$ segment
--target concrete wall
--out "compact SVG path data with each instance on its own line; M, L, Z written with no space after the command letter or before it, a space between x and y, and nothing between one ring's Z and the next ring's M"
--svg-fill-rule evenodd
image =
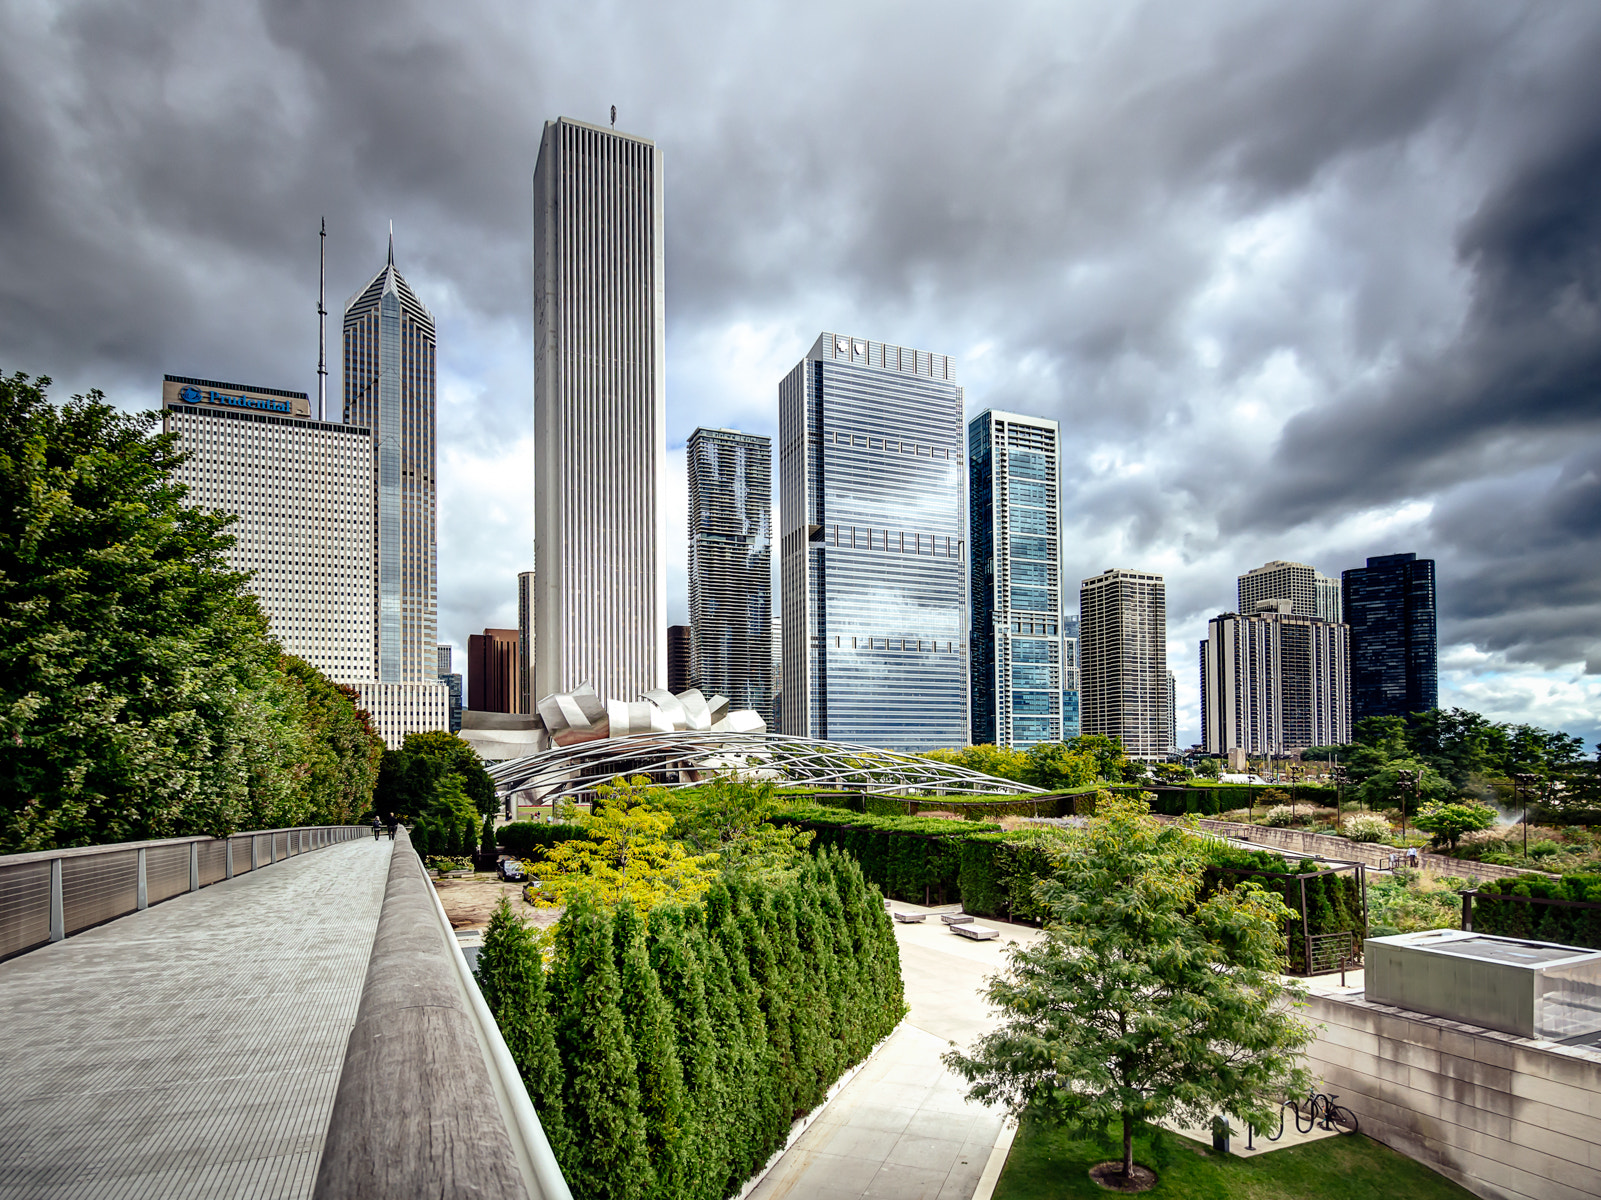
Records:
M1601 1051L1530 1041L1372 1003L1357 995L1311 996L1307 1016L1324 1027L1309 1053L1309 1066L1358 1118L1363 1132L1440 1171L1486 1200L1577 1200L1601 1195Z

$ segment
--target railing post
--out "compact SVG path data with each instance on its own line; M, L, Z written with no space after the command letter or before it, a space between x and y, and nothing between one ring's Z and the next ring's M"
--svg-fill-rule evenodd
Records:
M1476 892L1472 890L1467 890L1462 893L1462 930L1469 932L1473 931L1472 916L1473 900Z
M148 909L147 880L147 852L145 848L140 848L137 853L137 910L142 911Z
M225 879L232 879L234 876L234 840L230 835L225 844Z
M198 854L198 842L189 842L189 892L197 892L200 888Z
M259 836L253 832L250 836L251 840L250 846L251 868L253 872L259 868L258 856Z
M62 879L62 860L58 858L50 860L49 909L49 941L56 942L63 940L65 935L63 884Z

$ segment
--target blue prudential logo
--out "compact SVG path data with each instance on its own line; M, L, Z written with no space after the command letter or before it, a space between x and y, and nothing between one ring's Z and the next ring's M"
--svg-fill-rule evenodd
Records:
M188 404L204 403L272 412L291 413L291 405L286 401L281 402L262 398L255 398L243 395L232 395L215 391L202 391L192 386L186 386L179 391L179 399Z

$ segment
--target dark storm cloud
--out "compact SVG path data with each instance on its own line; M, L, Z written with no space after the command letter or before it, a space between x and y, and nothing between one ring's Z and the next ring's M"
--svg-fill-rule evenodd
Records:
M502 619L525 538L525 473L510 451L528 428L529 182L544 119L563 113L655 136L667 154L669 393L674 438L705 418L772 432L776 379L825 327L957 353L970 403L1055 415L1064 422L1069 579L1116 565L1161 567L1169 577L1174 664L1187 687L1199 621L1232 602L1234 575L1270 557L1298 558L1335 572L1371 554L1410 549L1439 559L1445 636L1520 664L1601 666L1596 540L1598 236L1601 232L1601 16L1588 4L1394 3L756 5L251 3L153 2L8 6L0 32L0 363L148 404L163 370L311 388L316 220L328 217L332 311L379 267L391 218L402 269L439 318L445 393L439 428L464 499L442 518L442 605L450 638ZM733 330L767 356L755 377L729 366Z

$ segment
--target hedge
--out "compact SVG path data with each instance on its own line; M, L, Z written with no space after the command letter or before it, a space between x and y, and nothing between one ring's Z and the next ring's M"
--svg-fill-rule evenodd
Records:
M545 973L532 935L507 913L497 914L479 955L479 982L520 1069L570 1187L586 1200L719 1200L735 1193L784 1143L793 1121L821 1104L830 1086L896 1026L905 1012L897 943L880 894L850 857L824 847L782 886L723 878L697 906L663 905L642 916L626 904L609 913L582 899L571 904L556 929L554 961Z
M1476 932L1601 949L1601 874L1568 874L1557 879L1530 874L1487 882L1479 886L1473 902L1473 927ZM1593 909L1518 902L1518 898L1545 899L1597 904ZM1514 898L1497 902L1496 897Z
M549 849L565 841L582 839L586 836L582 826L576 824L517 821L499 827L495 834L498 845L508 853L523 858L531 856L535 850Z
M1137 788L1113 788L1107 789L1132 793L1144 792L1151 796L1151 812L1162 815L1175 816L1191 814L1212 818L1230 811L1260 806L1263 793L1274 788L1291 796L1292 790L1289 784L1273 785L1225 785L1201 787L1177 787L1150 785ZM1338 797L1337 789L1299 783L1292 791L1297 804L1333 807Z

